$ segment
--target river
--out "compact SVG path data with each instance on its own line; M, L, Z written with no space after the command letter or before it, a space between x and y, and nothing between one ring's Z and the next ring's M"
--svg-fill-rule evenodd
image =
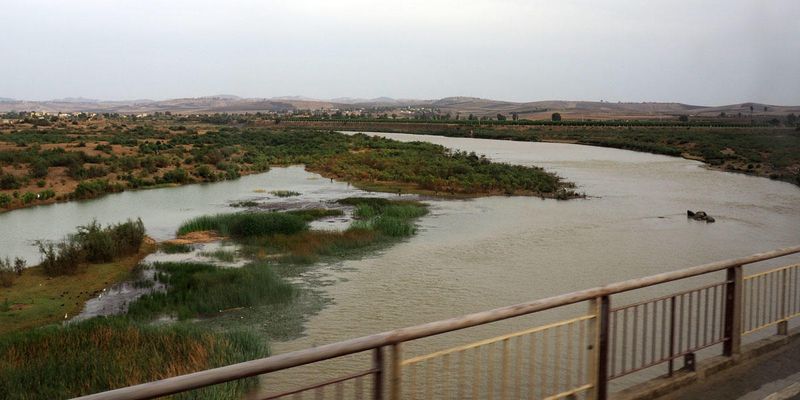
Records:
M557 201L526 197L493 197L462 201L431 201L432 213L421 221L419 234L374 256L321 267L336 284L324 288L333 303L307 321L304 338L272 345L276 354L411 325L442 319L718 260L733 258L776 248L800 244L800 188L784 182L712 170L697 161L616 149L567 144L519 142L405 134L371 133L400 141L428 141L451 148L484 154L494 161L525 165L538 165L578 184L577 190L591 196L585 200ZM405 347L411 356L527 328L530 324L567 317L562 313L552 313L537 319L521 319L428 339ZM364 358L282 375L264 381L265 392L307 382L310 376L322 379L366 366ZM705 210L717 220L711 225L687 219L686 209ZM619 301L664 293L673 288L665 287L618 297ZM783 264L798 257L780 259Z

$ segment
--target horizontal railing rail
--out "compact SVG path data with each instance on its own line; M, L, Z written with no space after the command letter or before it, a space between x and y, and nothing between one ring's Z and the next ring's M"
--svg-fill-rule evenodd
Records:
M370 369L302 389L288 391L268 398L297 394L369 375L374 377L372 398L383 398L384 379L388 381L388 396L394 400L402 397L403 366L416 364L438 356L448 357L448 351L459 352L473 347L460 347L402 361L401 343L584 302L590 301L589 314L573 321L585 321L588 326L580 326L586 336L579 338L590 345L575 348L574 352L585 360L580 360L588 376L588 383L565 373L564 368L574 362L571 356L552 354L536 361L519 357L514 360L515 368L528 368L532 380L536 368L548 367L548 372L541 379L543 383L555 381L557 392L551 393L542 389L541 398L561 398L583 392L596 399L605 399L610 379L664 362L670 363L679 356L692 356L685 362L692 363L694 350L723 342L723 353L730 356L738 351L744 327L742 320L745 310L742 303L744 282L742 266L793 254L800 253L800 246L793 246L734 259L726 260L616 283L466 315L273 356L80 397L85 400L113 399L126 400L154 398L373 350L376 360ZM727 270L727 278L722 282L614 309L610 305L610 296L639 289L699 276ZM490 398L496 389L503 395L508 389L509 339L527 335L531 337L530 351L535 351L534 340L540 329L534 328L518 334L505 335L496 340L485 341L491 351L496 343L503 345L500 372L495 372L491 363L483 370L473 364L474 377L488 382ZM639 341L633 346L646 354L649 346L651 357L643 359L634 352L631 357L632 363L615 372L608 367L627 355L627 349L611 348L621 334L626 334L633 329L631 340L647 335L643 344ZM652 347L673 329L678 328L683 332L676 337L694 338L694 345L669 347L665 342L657 351ZM794 304L790 309L783 305L782 311L773 313L780 327L800 309ZM661 312L643 316L642 321L656 321L639 336L638 311L656 310L660 303ZM693 327L685 328L673 320L685 318L697 318ZM800 286L787 290L783 284L781 298L788 298L800 292ZM637 323L621 325L620 315L627 316L631 309ZM556 329L550 340L557 344L564 340L564 333ZM667 308L681 307L688 304L689 314L683 311L667 313ZM383 348L388 348L390 356L387 364L382 361ZM708 319L700 320L703 313L713 313L716 324ZM699 342L700 329L714 331ZM581 386L565 388L563 377ZM514 384L521 380L521 371L515 371ZM495 376L499 374L502 382L494 387ZM480 360L494 362L491 353ZM436 391L450 392L449 388L436 387ZM532 388L526 397L534 398ZM538 344L542 350L547 351L546 345ZM461 365L458 372L462 373L466 367ZM428 396L434 389L426 388ZM714 302L708 301L713 292ZM701 308L701 297L706 299ZM408 392L416 393L417 387ZM449 375L444 381L451 382Z

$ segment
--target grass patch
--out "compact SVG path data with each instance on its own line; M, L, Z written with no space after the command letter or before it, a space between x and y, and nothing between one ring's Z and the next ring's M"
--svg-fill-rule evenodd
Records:
M46 399L69 398L179 375L267 356L269 352L263 340L255 335L241 332L215 333L185 324L175 324L167 326L143 326L121 318L97 318L64 326L52 326L25 332L0 336L0 385L5 399ZM254 378L218 385L176 396L181 399L209 399L238 398L258 383Z
M200 255L207 257L213 258L224 262L231 263L235 261L236 257L236 252L224 250L220 249L221 250L217 250L210 252L201 252Z
M164 242L159 245L161 251L167 254L175 254L188 253L192 251L193 247L187 244L179 243L168 242Z
M167 286L166 292L158 292L145 295L129 305L128 316L138 319L151 319L165 314L184 319L214 314L226 309L255 306L289 301L295 294L295 289L276 275L268 265L260 263L250 264L240 268L222 268L202 263L157 263L153 266L157 270L156 279Z
M413 220L427 214L428 210L422 203L411 201L392 201L380 198L347 198L339 201L339 203L356 207L354 214L358 220L351 225L350 229L373 230L383 235L391 237L406 237L417 233Z
M288 213L268 212L252 213L220 214L194 218L182 224L176 234L180 236L191 232L202 231L215 231L224 236L229 236L237 238L241 238L273 234L292 234L308 229L307 222L300 216Z
M356 219L348 229L342 232L308 230L293 234L281 234L252 237L242 241L242 253L254 258L275 260L279 262L302 264L315 262L321 257L341 257L372 246L388 243L392 240L413 235L416 231L414 220L426 214L428 210L423 203L412 201L399 201L376 198L349 198L338 201L343 205L356 207L355 215ZM315 216L324 215L324 211L314 211Z
M271 191L270 194L274 195L274 196L283 198L288 197L300 196L302 194L300 193L295 191L285 190L278 190L274 191Z
M8 308L0 311L0 334L21 330L63 321L65 314L69 317L76 315L82 309L85 302L94 296L93 294L113 284L127 279L141 259L156 249L152 242L146 241L136 254L121 258L109 263L85 265L81 274L60 276L56 278L49 277L40 266L25 269L14 283L13 287L0 291L0 302L9 304Z

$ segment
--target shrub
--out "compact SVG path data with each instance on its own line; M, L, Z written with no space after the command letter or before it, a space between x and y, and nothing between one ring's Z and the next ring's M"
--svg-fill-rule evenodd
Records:
M183 184L188 183L193 181L185 169L180 168L176 168L176 169L165 172L160 180L164 183L174 183Z
M100 263L112 261L117 252L115 248L115 243L111 235L107 232L103 230L102 226L95 221L89 224L78 228L77 238L84 253L85 260L91 263Z
M6 194L0 194L0 207L6 208L7 207L11 204L12 199L11 196L10 196Z
M21 183L18 178L11 174L7 173L0 174L0 189L5 190L20 189Z
M76 273L80 264L83 260L83 253L78 243L73 240L65 239L57 243L45 243L41 241L37 242L42 259L40 265L46 274L50 276L69 275Z
M78 227L77 233L68 237L57 243L46 243L42 241L37 242L42 259L41 266L47 275L54 276L76 273L81 263L85 262L94 263L110 262L119 257L137 253L144 239L145 231L141 218L135 221L131 220L104 228L95 221L85 226Z
M71 196L76 199L90 199L106 193L122 192L124 189L120 184L112 184L105 180L93 180L91 181L84 181L80 182Z
M29 204L35 200L37 199L37 195L35 193L31 192L27 192L22 195L22 200L23 204Z
M52 190L50 188L39 193L39 198L42 200L46 200L55 197L55 192Z
M42 159L38 159L31 164L29 170L30 176L34 178L45 178L48 174L48 169L49 165Z

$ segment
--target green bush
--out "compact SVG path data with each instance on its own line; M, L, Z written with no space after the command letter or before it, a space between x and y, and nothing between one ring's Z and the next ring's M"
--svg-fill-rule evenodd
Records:
M123 223L108 226L104 228L95 221L85 226L78 227L77 233L69 236L57 243L46 243L42 241L37 242L42 259L41 265L46 274L50 276L73 274L77 272L80 265L85 262L94 263L110 262L119 257L135 254L140 248L145 236L145 228L140 218L135 221L129 220Z
M101 194L120 192L125 189L119 184L112 184L105 180L92 180L90 181L83 181L79 183L75 190L71 195L72 198L77 199L88 199L100 196Z
M19 179L13 175L8 173L0 174L0 189L5 190L19 189L21 187L21 183Z
M22 195L22 200L23 204L29 204L33 202L33 201L37 199L37 195L35 193L31 192L27 192Z
M12 199L11 196L10 196L6 194L0 194L0 207L6 208L7 207L11 204Z

